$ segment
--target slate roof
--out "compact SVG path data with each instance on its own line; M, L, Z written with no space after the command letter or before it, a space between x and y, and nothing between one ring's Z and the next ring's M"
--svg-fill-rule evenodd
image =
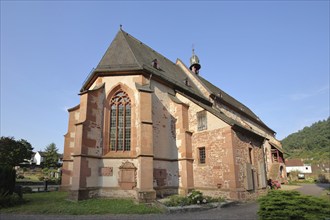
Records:
M113 71L146 71L167 81L177 88L182 90L194 96L204 103L208 103L209 102L199 91L194 85L186 86L184 82L186 78L186 75L180 67L148 46L138 40L121 29L117 34L96 68L86 81L81 91L84 91L92 83L91 79L98 73ZM158 62L159 68L153 68L152 63L156 58Z
M193 101L210 112L223 120L230 125L236 125L245 129L245 127L235 120L227 116L219 110L212 108L212 104L208 99L210 98L204 96L196 86L195 84L191 83L188 86L184 83L187 78L186 73L177 65L145 44L135 38L124 31L120 29L115 38L112 42L94 71L87 78L80 92L86 91L91 85L99 74L103 74L107 72L132 72L136 71L149 72L154 77L158 77L172 85L175 90L189 97ZM237 111L251 119L264 128L273 133L276 133L268 127L247 107L202 77L198 76L201 81L211 92L218 99L227 105L229 105ZM159 67L155 69L152 65L153 60L157 59Z

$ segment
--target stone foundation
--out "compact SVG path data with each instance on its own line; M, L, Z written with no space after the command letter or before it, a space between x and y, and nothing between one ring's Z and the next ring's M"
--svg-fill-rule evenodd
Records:
M138 191L138 202L144 203L148 203L153 202L156 198L156 192L155 190L151 190L149 191Z
M67 192L71 190L71 185L66 186L60 185L59 190L59 191L63 192Z
M99 190L99 195L100 197L111 198L126 198L137 199L137 194L136 190L124 190L116 188L110 187L104 187Z
M174 195L179 193L179 191L178 187L158 187L153 189L157 190L156 191L156 196L160 198L162 198L170 195Z
M241 201L254 200L267 193L267 190L265 189L260 189L253 191L247 191L243 189L231 190L227 190L209 189L195 189L203 193L204 196L208 196L216 198L219 197L236 201Z
M85 200L87 199L99 197L99 192L97 188L92 188L88 189L84 189L74 190L70 190L68 196L68 200L76 201Z

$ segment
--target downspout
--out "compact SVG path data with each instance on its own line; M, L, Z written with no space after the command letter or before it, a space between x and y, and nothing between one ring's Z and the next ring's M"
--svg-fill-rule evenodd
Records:
M152 73L150 73L149 82L149 89L151 89L151 83Z
M268 178L267 180L268 173L269 171L267 169L268 165L267 162L268 164L267 158L267 154L265 158L265 146L266 138L265 137L262 144L263 150L262 149L263 154L264 164L263 162L264 168L265 173L264 171L264 177L263 177L265 180L266 188L267 186L267 182Z

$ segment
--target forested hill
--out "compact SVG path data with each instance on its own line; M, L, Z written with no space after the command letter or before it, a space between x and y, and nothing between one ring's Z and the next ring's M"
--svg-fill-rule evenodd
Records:
M305 159L310 160L311 163L315 163L329 161L330 155L330 117L326 120L320 121L313 124L309 127L305 127L305 128L297 132L290 135L282 140L283 148L288 155L285 156L288 158L301 158Z

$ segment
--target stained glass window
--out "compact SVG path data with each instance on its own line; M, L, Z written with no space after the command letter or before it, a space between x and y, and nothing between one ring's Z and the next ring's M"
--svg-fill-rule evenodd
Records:
M110 117L110 151L130 151L131 129L131 107L130 100L127 94L123 91L119 91L112 97L110 105L111 105L110 112L111 110Z

